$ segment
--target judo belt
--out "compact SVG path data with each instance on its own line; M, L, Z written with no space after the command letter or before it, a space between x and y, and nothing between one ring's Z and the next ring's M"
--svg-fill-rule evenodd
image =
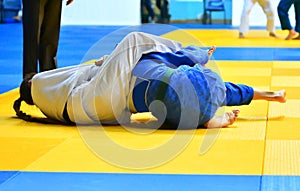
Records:
M71 121L68 114L67 109L67 104L66 102L63 112L63 117L65 121L69 124L73 124L75 123Z
M147 112L149 111L147 102L147 98L148 90L150 86L151 82L151 80L148 80L137 77L137 82L136 80L135 86L133 90L133 96L132 94L134 105L135 107L137 112ZM156 93L155 99L163 101L163 100L165 96L168 85L170 81L171 76L175 70L175 69L170 68L168 69L167 69L159 84L159 87L157 88L157 92L153 92Z
M156 100L161 100L162 102L164 98L166 93L167 88L170 82L171 75L175 72L175 69L168 68L165 73L159 86L156 98Z

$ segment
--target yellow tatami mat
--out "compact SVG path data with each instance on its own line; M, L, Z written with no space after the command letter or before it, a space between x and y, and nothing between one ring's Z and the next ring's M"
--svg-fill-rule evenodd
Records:
M184 29L182 30L178 30L165 35L167 37L178 41L178 36L185 36L188 34L193 36L191 38L198 39L202 42L200 43L208 46L215 45L225 47L294 47L299 48L299 41L288 41L282 40L286 37L287 33L286 31L277 30L276 32L279 38L272 38L268 36L268 32L264 30L250 30L245 39L238 39L238 30L211 29L199 30L195 29ZM187 45L191 43L190 38L189 39L180 39L182 42L186 42Z
M183 151L176 157L169 160L162 164L158 164L154 168L135 170L117 167L102 160L89 149L79 134L75 126L49 125L25 122L14 117L14 113L10 104L17 98L17 91L14 90L5 94L1 95L1 100L6 100L2 110L0 121L7 121L1 128L2 135L0 139L2 147L0 151L4 157L0 157L0 168L4 170L48 171L87 172L128 172L151 173L171 173L180 174L184 173L193 174L260 174L263 157L265 125L265 122L259 121L252 122L254 126L253 128L249 122L239 121L232 127L220 130L210 130L200 129L196 131L185 131L179 132L177 136L184 136L191 137L191 140ZM168 130L156 131L149 135L145 134L134 134L118 126L109 126L104 128L111 138L112 138L121 145L136 149L145 149L160 146L174 136L174 131ZM210 133L217 138L206 153L199 155L202 142L207 133ZM36 116L42 116L35 107L24 107L23 110ZM258 107L266 110L266 104L262 103ZM261 116L265 113L261 111ZM246 153L242 152L246 149ZM146 114L144 118L148 117Z
M161 130L153 131L145 131L117 126L99 127L113 143L102 140L88 140L81 138L88 134L96 134L91 139L95 139L96 135L99 131L92 127L82 127L48 124L29 123L16 118L12 106L14 100L18 98L18 89L0 95L0 169L4 171L74 172L128 173L163 174L232 175L300 175L300 91L300 69L298 61L268 61L236 60L215 60L222 78L226 81L248 84L256 88L273 90L286 89L288 101L284 104L255 101L249 106L236 107L241 110L240 117L235 124L227 128L210 130L204 129L181 131ZM188 45L196 39L200 40L196 44L205 46L214 44L220 47L230 46L235 47L245 46L250 47L299 47L298 42L282 40L284 33L278 32L280 39L269 38L266 31L251 31L247 39L237 39L237 30L188 30L169 32L165 37L178 40ZM94 141L98 148L104 152L105 148L113 148L111 144L115 144L124 150L134 150L133 156L127 156L128 152L115 149L110 150L112 159L121 163L116 165L109 162L107 155L103 157L90 145L90 141ZM22 110L29 114L43 116L36 107L23 106ZM134 117L139 120L147 120L150 115L146 114L140 114ZM188 33L193 35L190 39L181 37L182 33ZM150 162L162 156L166 157L164 161ZM142 161L144 154L149 156L149 161ZM180 141L168 145L174 137ZM220 113L233 108L228 107L220 109ZM153 155L149 155L148 151L153 151ZM173 152L176 147L182 148ZM171 152L170 156L165 154ZM238 57L243 55L234 55Z

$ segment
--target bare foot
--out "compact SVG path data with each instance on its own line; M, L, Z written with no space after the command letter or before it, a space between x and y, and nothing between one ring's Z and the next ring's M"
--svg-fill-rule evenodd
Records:
M281 103L285 103L287 101L286 96L286 92L284 88L283 90L277 91L273 94L275 94L274 99L274 101L277 101Z
M286 92L284 89L282 90L272 92L274 91L267 91L266 94L266 100L269 101L273 101L283 103L287 102L286 101Z
M208 50L208 53L209 59L215 51L216 50L216 46L214 45Z
M289 34L288 35L285 39L285 40L289 40L293 39L293 38L296 34L297 33L293 30L289 30Z
M295 40L300 40L300 34L298 34L298 36L292 39Z
M244 38L245 38L244 34L241 32L239 32L239 38L243 39Z
M270 32L269 35L271 37L278 38L278 37L274 32Z
M227 127L229 125L233 124L236 120L241 110L235 109L234 110L226 112L224 115L220 116L213 117L213 118L203 125L206 126L208 128L214 128Z
M284 89L277 91L264 91L256 89L254 89L254 93L253 100L259 100L274 101L282 103L285 103L286 101L286 91Z

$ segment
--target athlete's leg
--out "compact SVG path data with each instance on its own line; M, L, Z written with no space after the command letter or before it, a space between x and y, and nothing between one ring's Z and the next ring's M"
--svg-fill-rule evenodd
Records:
M298 36L293 39L296 40L300 40L300 1L295 1L294 4L295 11L296 23L295 30L298 34Z
M225 102L222 106L229 106L248 105L253 100L260 100L273 101L282 102L282 103L286 102L286 92L285 90L273 91L268 91L262 90L245 85L241 84L236 84L228 82L225 82L226 92L226 98Z
M261 0L257 2L259 3L259 4L263 10L267 18L267 23L266 28L269 33L269 36L273 37L277 37L275 33L275 13L271 3L270 0Z
M240 24L239 29L239 38L245 38L244 33L247 33L249 30L249 16L251 11L253 7L256 2L256 0L244 0L244 4L243 9L241 16Z
M204 124L205 127L210 128L218 128L225 127L234 123L236 120L238 116L240 111L238 109L234 109L236 110L229 111L224 114L225 115L220 116L216 116L214 117ZM274 101L282 103L285 103L286 101L286 92L285 90L275 91L266 91L255 89L254 88L254 93L253 100L259 100Z
M288 36L284 39L288 40L292 39L296 34L295 30L292 28L289 17L289 13L288 13L290 8L294 2L293 0L280 0L280 1L277 7L277 10L280 22L282 30L287 30L289 31Z
M265 91L257 89L254 89L254 93L253 100L259 100L274 101L284 103L286 102L286 91L284 89L279 91Z

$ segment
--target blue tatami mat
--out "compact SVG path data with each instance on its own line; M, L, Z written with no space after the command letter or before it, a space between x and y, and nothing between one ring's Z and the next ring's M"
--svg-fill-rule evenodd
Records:
M58 51L57 55L58 67L62 67L79 64L90 59L100 58L104 54L109 54L116 44L128 33L134 31L150 32L154 35L162 35L178 28L173 26L163 27L157 27L157 25L148 24L150 25L132 26L69 26L69 25L61 27L61 31ZM23 55L22 23L13 23L9 24L0 24L0 64L1 68L0 73L0 93L6 92L12 89L17 88L22 80L22 53ZM91 55L95 57L85 57L91 47L98 43L99 49ZM113 32L116 38L114 39L110 38L104 39Z
M259 191L260 176L246 176L224 175L182 175L160 174L128 174L106 173L62 173L40 172L19 172L18 175L8 180L0 186L0 191L24 191L24 188L29 191L60 191L64 190L69 191L97 191L101 190L106 191L118 191L122 190L139 191L175 191L186 190L221 191Z
M242 47L218 47L218 52L217 50L214 54L214 58L217 60L233 60L250 61L254 60L255 61L299 61L300 59L300 48L262 48L254 47L256 48Z
M165 27L157 27L157 25L148 24L150 25L134 26L129 27L123 26L62 26L61 31L58 54L58 67L74 65L87 61L89 59L94 59L110 52L116 43L120 41L127 32L136 31L151 32L152 34L161 35L177 29L182 25L177 25ZM0 83L0 94L18 87L22 79L22 23L15 23L0 25L0 59L1 70L0 73L0 78L9 79L9 81L5 80L0 80L4 83ZM258 48L236 47L218 47L218 51L215 52L214 59L219 60L251 60L264 61L283 60L294 61L300 60L300 48ZM90 48L100 42L98 46L103 47L98 49L95 53L90 53L90 57L85 57ZM118 39L104 38L111 33L120 34Z
M1 189L1 184L7 181L19 172L17 171L0 171L0 187Z
M275 88L287 85L288 90L293 94L291 99L283 106L262 103L242 109L245 116L249 115L250 120L238 120L236 124L231 127L222 129L215 143L205 155L198 157L200 140L204 140L208 137L212 137L209 130L199 129L193 136L193 141L177 157L154 169L144 170L120 168L106 163L90 153L84 140L80 138L77 129L68 126L40 124L26 122L16 118L12 106L15 99L18 95L16 91L5 93L10 90L17 88L22 79L22 23L17 23L0 25L0 91L5 107L1 108L0 155L0 191L120 191L158 191L188 191L192 190L207 191L300 191L300 176L299 165L299 126L299 67L296 62L287 62L300 60L300 46L294 41L286 46L283 38L271 43L276 46L279 41L283 46L263 47L260 40L250 41L243 41L237 38L238 30L225 27L221 25L215 28L224 30L214 31L215 38L211 31L201 29L192 31L197 38L206 40L216 39L217 50L212 57L220 63L220 70L226 79L253 82L254 86ZM151 25L129 27L123 26L62 26L58 54L58 67L62 67L79 64L88 60L98 58L105 54L110 53L114 47L128 32L141 31L159 35L174 35L175 39L187 40L184 36L176 36L177 29L182 26L159 27ZM169 131L158 131L149 136L150 140L143 140L144 134L135 141L132 133L121 127L107 127L107 133L124 147L143 148L141 143L145 144L165 142L168 137L175 133ZM271 120L272 116L285 115L285 119ZM224 43L222 34L226 32L230 33ZM252 120L252 116L263 116L262 120ZM254 61L283 61L278 63L256 62ZM179 138L183 138L189 134L182 133ZM202 26L207 29L213 26ZM186 24L186 28L194 27ZM218 47L218 41L223 45ZM113 154L116 150L110 149ZM242 41L244 46L240 47Z
M261 191L299 191L300 185L300 176L263 176L262 179L262 186Z

